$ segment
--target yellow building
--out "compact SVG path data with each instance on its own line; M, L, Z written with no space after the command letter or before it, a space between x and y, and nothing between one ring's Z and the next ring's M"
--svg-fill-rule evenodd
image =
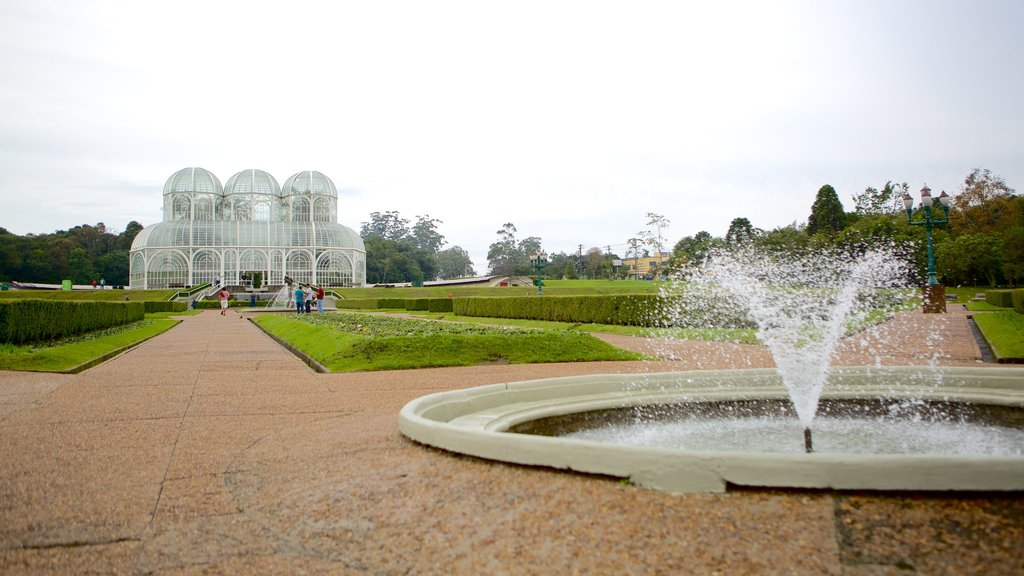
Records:
M652 278L656 277L658 270L668 264L671 254L667 252L657 252L647 256L636 258L628 258L623 260L623 265L627 266L629 270L629 276L633 278Z

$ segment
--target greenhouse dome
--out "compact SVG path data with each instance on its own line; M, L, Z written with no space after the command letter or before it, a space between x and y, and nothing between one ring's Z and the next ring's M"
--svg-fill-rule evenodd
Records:
M334 183L322 173L313 171L300 172L287 179L283 187L266 171L250 169L235 173L223 187L214 174L202 168L186 168L171 175L164 187L164 221L145 228L135 237L130 254L130 285L131 289L182 288L209 282L240 286L259 278L263 285L282 285L287 277L299 282L336 287L361 286L365 284L365 247L357 232L337 222L337 192Z

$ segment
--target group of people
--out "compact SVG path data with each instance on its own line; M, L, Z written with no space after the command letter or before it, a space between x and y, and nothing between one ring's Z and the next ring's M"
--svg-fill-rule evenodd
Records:
M323 313L323 302L325 293L322 285L318 285L315 289L309 284L300 284L295 288L294 296L297 313L311 313L312 307L315 306L318 313Z

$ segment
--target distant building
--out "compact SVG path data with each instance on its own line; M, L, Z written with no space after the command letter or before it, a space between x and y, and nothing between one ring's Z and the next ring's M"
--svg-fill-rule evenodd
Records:
M629 276L642 279L649 277L653 278L658 273L659 267L667 265L671 256L670 252L655 252L654 254L637 258L626 258L621 262L629 268Z
M135 237L130 253L130 289L186 287L220 279L227 285L237 285L258 273L264 284L283 285L286 276L298 282L337 287L364 286L366 253L362 240L356 231L337 222L337 191L333 182L318 171L304 171L289 177L281 187L270 174L260 170L245 170L232 176L223 187L214 174L202 168L185 168L170 176L163 189L163 221L145 228Z

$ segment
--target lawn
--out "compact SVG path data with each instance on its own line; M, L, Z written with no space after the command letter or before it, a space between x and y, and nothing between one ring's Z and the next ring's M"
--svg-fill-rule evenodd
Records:
M440 313L400 310L402 311L385 311L417 316L427 319L444 320L469 324L510 326L551 330L564 330L590 333L594 332L649 337L720 341L755 344L759 342L754 329L710 328L673 328L669 329L605 324L556 322L550 321L497 318L461 316L448 313Z
M616 348L588 334L562 330L542 330L514 327L492 327L364 314L339 313L307 316L271 314L257 316L254 321L263 328L311 357L332 372L340 372L424 368L429 367L615 360L642 360L644 356Z
M974 320L999 359L1007 359L1024 360L1024 316L1014 311L1003 311L978 314L974 315Z
M148 315L141 321L97 331L52 342L26 345L0 344L0 370L12 370L54 372L75 372L83 370L119 353L125 349L157 335L176 325L180 321L169 318L167 314Z

